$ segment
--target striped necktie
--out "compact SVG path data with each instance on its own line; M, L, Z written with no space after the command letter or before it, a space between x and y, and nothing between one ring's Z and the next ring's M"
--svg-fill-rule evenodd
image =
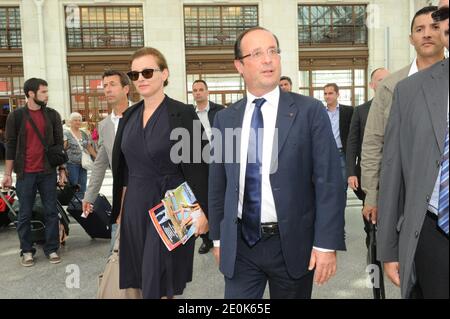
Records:
M445 143L444 152L442 159L441 168L440 182L439 197L438 220L438 225L448 236L449 230L449 134L447 130Z

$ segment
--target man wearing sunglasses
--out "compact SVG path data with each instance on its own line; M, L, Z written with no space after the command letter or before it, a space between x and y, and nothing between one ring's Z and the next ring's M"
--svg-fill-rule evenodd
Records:
M402 298L449 299L449 293L449 173L449 131L448 127L449 105L449 62L446 58L427 69L399 82L395 90L391 112L386 129L379 193L378 234L377 255L384 264L386 274L393 283L401 287ZM441 40L448 49L448 0L441 0L437 11L432 16L440 27Z

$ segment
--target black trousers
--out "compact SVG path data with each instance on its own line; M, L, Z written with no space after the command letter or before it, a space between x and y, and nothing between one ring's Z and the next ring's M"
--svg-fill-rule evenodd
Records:
M417 282L410 297L420 299L449 299L449 239L447 235L441 231L437 224L437 216L428 212L425 219L421 232L415 256L415 267Z
M271 299L310 299L312 291L314 271L308 271L302 278L294 279L288 274L281 248L281 242L279 234L270 236L264 236L254 247L250 248L241 237L241 226L239 223L238 228L238 234L237 253L235 267L234 277L230 279L225 277L225 299L262 299L268 281Z

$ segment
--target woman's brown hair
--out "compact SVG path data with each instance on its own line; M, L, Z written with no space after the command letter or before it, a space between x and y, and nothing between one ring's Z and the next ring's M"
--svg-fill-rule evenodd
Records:
M138 58L149 55L153 56L155 58L159 68L162 71L166 69L168 70L168 67L167 62L163 54L158 50L154 48L150 47L144 47L140 49L139 49L133 53L130 59L130 66L133 61ZM168 80L167 78L164 82L164 87L168 85Z

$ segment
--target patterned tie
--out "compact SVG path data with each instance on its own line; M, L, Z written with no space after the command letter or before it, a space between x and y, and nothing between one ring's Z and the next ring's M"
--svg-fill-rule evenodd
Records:
M254 99L255 108L251 120L251 129L248 147L245 181L244 198L242 218L242 234L244 239L251 248L261 239L261 203L262 181L261 171L262 165L262 130L264 126L261 108L266 101L264 98Z
M449 232L449 134L447 130L445 143L444 152L441 165L440 186L439 195L438 223L439 226L448 236Z

